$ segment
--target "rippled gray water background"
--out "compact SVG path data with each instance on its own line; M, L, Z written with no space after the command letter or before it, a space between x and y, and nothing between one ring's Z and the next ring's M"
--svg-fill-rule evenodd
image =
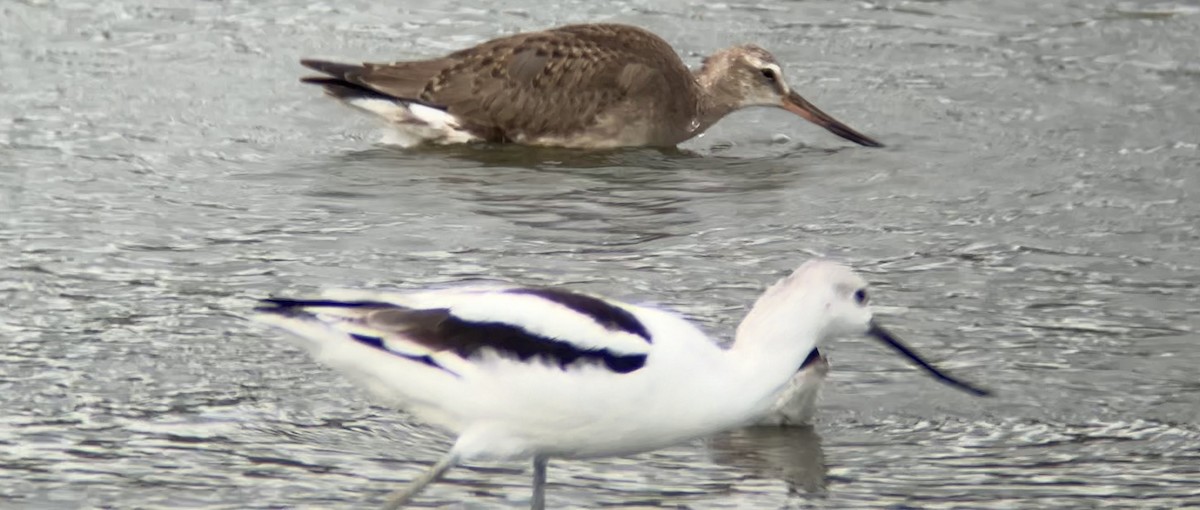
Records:
M678 308L725 339L763 286L815 253L851 263L871 280L883 320L934 360L1001 393L992 400L973 399L928 380L870 341L847 339L828 347L834 366L815 429L750 429L631 458L551 463L549 501L552 507L793 508L1172 508L1200 504L1200 207L1197 203L1200 131L1200 3L1184 2L813 1L742 3L619 1L503 2L98 1L0 0L0 508L361 508L422 469L446 447L446 438L364 399L358 389L242 317L257 297L349 285L406 288L488 279L559 285ZM756 42L776 52L796 88L824 110L890 145L882 150L859 149L778 110L738 113L677 154L638 150L593 154L511 148L400 151L376 146L378 126L297 83L299 56L383 59L429 56L516 31L584 21L629 21L663 34L695 66L702 54L731 43ZM420 503L481 508L521 507L529 501L526 465L482 465L455 471Z

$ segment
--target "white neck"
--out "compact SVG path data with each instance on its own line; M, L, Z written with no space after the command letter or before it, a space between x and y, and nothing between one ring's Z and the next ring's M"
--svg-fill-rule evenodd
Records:
M804 317L803 310L821 310L816 306L797 306L795 299L813 299L813 296L800 296L788 302L760 299L738 328L734 344L722 354L723 369L719 375L713 375L707 388L707 406L715 423L721 423L721 416L727 421L724 426L731 427L740 425L739 421L751 420L769 412L779 393L797 372L823 334L824 322L820 317Z

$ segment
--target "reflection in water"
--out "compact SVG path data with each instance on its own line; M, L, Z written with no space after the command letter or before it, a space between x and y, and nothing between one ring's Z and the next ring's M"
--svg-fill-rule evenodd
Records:
M459 210L458 216L494 218L516 226L538 229L551 240L585 245L626 246L692 234L709 210L697 202L735 195L746 196L746 203L769 210L772 203L786 198L778 193L807 177L802 167L781 157L727 158L700 155L675 149L619 149L598 151L474 144L468 145L419 147L405 150L382 148L326 156L295 169L294 177L309 174L311 196L337 199L336 207L345 207L351 197L357 207L383 211L397 217L420 209L439 212Z
M817 151L806 148L779 154L734 157L706 154L675 148L628 148L586 151L577 149L526 147L511 145L467 144L447 146L419 146L407 149L380 147L370 149L344 152L323 156L327 161L314 162L313 166L322 171L339 168L364 166L379 169L388 169L398 174L437 175L463 168L487 168L493 171L477 173L482 177L511 173L515 170L531 170L544 175L560 175L566 178L576 175L593 177L614 183L637 181L650 185L674 182L668 178L687 179L689 174L698 172L707 177L741 177L727 182L735 188L714 191L747 191L771 189L790 182L794 178L793 171L800 167L795 158L803 155L796 152L808 152L815 156L837 154L836 150Z
M783 148L777 152L764 154L760 149L745 155L704 153L677 147L664 148L642 147L584 150L552 147L533 147L510 144L421 145L405 149L383 146L341 153L331 157L344 163L359 162L385 162L392 160L408 167L413 160L426 160L435 168L442 168L449 161L490 168L579 169L617 167L627 170L645 169L658 170L717 170L735 168L760 168L765 164L769 169L782 170L785 165L795 167L797 157L817 157L837 154L846 148L814 148L801 145Z
M625 167L668 168L672 166L671 161L676 158L703 160L703 156L677 148L624 148L593 150L584 150L549 147L523 147L511 144L463 144L461 145L435 146L424 145L406 149L382 148L355 153L355 157L387 158L387 154L404 153L436 160L449 159L475 163L480 166L507 168L513 167L546 169L551 168L570 168L581 169L607 167Z
M753 473L756 477L782 480L787 486L790 494L809 493L822 493L826 487L827 468L820 436L812 426L792 427L757 426L745 428L715 436L706 442L714 462L720 464L747 470Z

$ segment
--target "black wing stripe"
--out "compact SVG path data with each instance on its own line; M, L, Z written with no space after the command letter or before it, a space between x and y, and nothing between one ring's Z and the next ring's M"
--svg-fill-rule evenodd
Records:
M577 362L599 362L614 372L627 373L639 369L645 364L646 354L618 354L605 349L583 349L571 343L541 336L517 326L495 322L475 322L462 319L453 315L446 309L410 309L394 307L390 309L373 312L368 319L368 325L389 331L395 331L416 342L433 350L450 350L464 358L469 358L484 349L491 349L523 361L533 358L542 358L554 361L562 368Z
M395 334L433 351L451 351L465 359L476 355L487 348L503 355L525 361L533 358L550 360L563 369L577 363L597 363L616 373L629 373L644 367L647 358L646 354L621 354L605 349L586 349L571 343L538 335L520 327L505 323L468 321L452 315L448 309L412 309L389 303L369 301L299 300L273 298L264 300L258 311L292 317L316 317L311 308L341 308L364 309L363 327L381 331L380 336L357 333L349 335L358 342L385 352L457 374L441 366L430 355L413 355L389 349L382 338L389 334ZM564 299L580 307L591 306L596 313L584 313L592 318L607 317L606 321L596 320L610 330L636 334L649 341L649 336L644 327L631 313L594 298L568 293L552 292L556 296L573 296Z
M639 336L648 343L652 342L650 334L644 325L630 312L624 309L597 298L560 289L543 287L541 288L522 288L509 290L508 293L532 295L561 305L589 318L610 331L621 331Z
M821 354L818 349L814 348L810 352L806 358L799 367L798 371L802 371L815 363L821 358Z
M433 358L428 355L413 355L395 351L387 348L382 338L368 335L351 333L350 337L363 344L386 352L390 354L394 355L418 362L431 367L443 370L457 377L458 374L437 363Z
M330 308L393 308L397 306L386 302L362 301L342 301L317 299L307 300L280 298L267 298L260 301L260 306L256 307L254 311L285 315L289 313L312 314L304 308Z

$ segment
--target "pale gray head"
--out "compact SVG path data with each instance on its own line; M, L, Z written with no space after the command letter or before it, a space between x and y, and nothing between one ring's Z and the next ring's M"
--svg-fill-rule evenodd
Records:
M815 259L805 263L767 290L763 297L762 302L779 303L773 306L795 310L789 314L794 315L798 312L809 314L808 320L822 325L819 335L822 339L851 335L862 335L870 330L873 318L868 299L867 282L848 267L827 260Z
M871 310L867 282L847 267L833 262L818 259L807 262L779 282L766 292L761 300L777 302L780 308L791 307L797 313L817 313L819 317L808 316L809 320L823 321L823 327L819 336L825 338L853 335L868 335L893 348L942 382L979 396L990 395L989 391L976 387L952 377L933 366L878 323L874 318Z
M722 100L731 102L735 108L762 106L782 108L798 115L841 137L864 146L879 147L884 145L856 131L820 110L791 89L784 77L782 67L771 53L756 45L748 44L728 48L706 58L699 73L702 83Z

